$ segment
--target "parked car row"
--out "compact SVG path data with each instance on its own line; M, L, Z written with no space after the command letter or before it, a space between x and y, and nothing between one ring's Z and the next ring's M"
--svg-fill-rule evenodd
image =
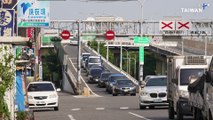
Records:
M136 94L136 85L124 75L120 73L113 73L108 70L104 68L102 60L100 56L94 56L89 53L82 53L81 62L81 67L84 69L88 76L88 82L91 83L97 83L98 85L98 87L105 88L106 88L106 92L107 92L113 95L113 96L117 96L119 94L129 94L133 96L137 95Z

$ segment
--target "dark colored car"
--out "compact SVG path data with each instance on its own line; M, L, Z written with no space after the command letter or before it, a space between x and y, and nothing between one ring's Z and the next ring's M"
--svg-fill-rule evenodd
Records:
M101 75L101 73L104 71L100 68L91 68L89 72L88 78L89 76L88 82L93 83L97 83Z
M102 72L100 78L98 82L98 86L101 87L106 87L106 83L108 79L108 77L113 73L109 72L105 71L107 72Z
M86 70L88 76L90 71L90 70L94 68L99 68L103 70L101 71L105 71L104 67L99 65L90 65L87 71Z
M136 96L136 86L132 81L128 79L123 79L125 80L116 80L114 86L113 87L112 94L113 96L117 96L119 94L125 94L123 95L130 94L132 96Z
M110 93L112 93L112 91L113 85L114 85L116 80L122 79L126 79L128 78L124 75L119 73L113 73L115 74L111 74L108 78L107 82L106 83L106 91Z

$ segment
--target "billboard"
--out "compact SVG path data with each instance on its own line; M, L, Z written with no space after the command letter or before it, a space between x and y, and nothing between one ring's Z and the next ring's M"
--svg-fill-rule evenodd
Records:
M19 1L18 6L18 14L17 21L18 27L49 27L50 21L49 5L49 1L45 1L29 0L21 0L23 1Z
M0 36L13 36L14 32L14 10L10 9L0 9Z

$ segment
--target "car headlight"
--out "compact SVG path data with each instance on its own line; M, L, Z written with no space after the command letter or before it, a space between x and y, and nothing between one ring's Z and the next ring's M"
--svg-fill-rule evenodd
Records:
M145 91L142 91L141 94L141 96L147 96L149 93Z
M34 98L30 95L28 95L28 99L32 99Z
M180 90L179 93L180 97L189 98L189 94L188 91Z
M48 97L51 98L56 98L58 96L56 94L52 94Z

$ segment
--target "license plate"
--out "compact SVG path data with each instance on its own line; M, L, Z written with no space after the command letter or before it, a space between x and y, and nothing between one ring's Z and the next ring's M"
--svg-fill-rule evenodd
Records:
M37 104L45 104L45 102L43 101L38 101Z
M128 92L127 88L126 90L125 88L124 92Z
M154 102L162 102L162 99L154 99Z
M96 83L98 80L99 79L95 79Z

